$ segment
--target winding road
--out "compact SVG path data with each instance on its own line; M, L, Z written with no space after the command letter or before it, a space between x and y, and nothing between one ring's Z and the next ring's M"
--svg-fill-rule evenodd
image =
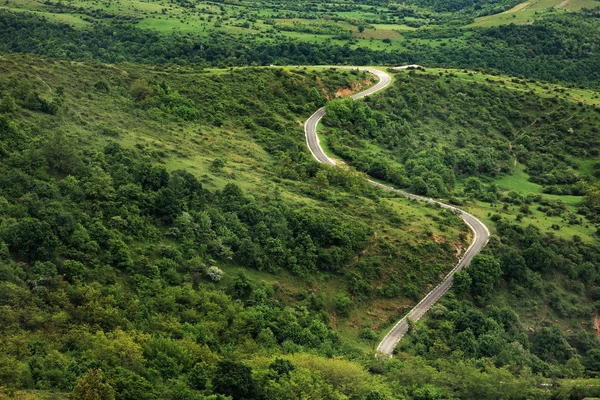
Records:
M474 234L473 241L457 264L434 289L433 289L390 330L380 343L377 349L382 355L391 356L394 348L409 329L409 319L416 322L452 287L453 275L469 264L474 256L480 252L489 240L489 232L486 226L474 216L453 206L442 203L433 199L411 194L368 179L370 184L384 190L398 192L408 198L438 204L443 208L452 210L467 224ZM308 147L317 161L335 166L336 162L326 155L320 145L317 130L318 123L325 114L325 107L318 109L305 123L304 128ZM371 73L379 78L378 83L366 90L350 96L354 99L360 99L384 89L391 83L390 75L378 69L366 67L333 67L337 68L346 68L357 69Z

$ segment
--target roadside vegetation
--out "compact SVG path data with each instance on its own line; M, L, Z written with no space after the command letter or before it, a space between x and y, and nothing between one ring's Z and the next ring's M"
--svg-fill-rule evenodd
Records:
M468 269L455 275L454 289L419 322L411 330L395 351L399 358L419 356L434 363L438 368L429 379L433 380L445 359L492 361L496 367L505 367L517 374L532 373L546 376L580 378L594 375L595 362L600 346L597 335L599 306L597 289L600 271L595 263L599 255L596 199L598 195L597 174L600 112L595 91L570 93L569 89L529 80L487 75L474 71L417 70L397 73L392 87L364 101L338 99L328 102L322 130L330 151L358 170L412 192L458 205L486 221L495 235L481 255L476 256ZM438 383L434 391L442 398L452 395L452 386Z

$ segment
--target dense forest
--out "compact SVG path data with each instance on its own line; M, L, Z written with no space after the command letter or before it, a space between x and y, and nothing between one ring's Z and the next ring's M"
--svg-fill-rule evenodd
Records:
M498 12L504 11L520 3L518 0L490 1L468 0L455 0L451 1L431 0L410 0L408 4L413 4L418 6L432 9L439 12L454 12L467 11L471 12L476 11L487 13Z

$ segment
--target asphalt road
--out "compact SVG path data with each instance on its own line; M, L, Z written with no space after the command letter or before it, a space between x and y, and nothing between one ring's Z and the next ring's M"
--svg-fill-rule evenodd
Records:
M317 134L317 127L319 122L325 113L325 109L323 107L319 109L305 122L304 129L308 147L313 155L319 162L334 165L336 163L326 155L321 148ZM363 67L344 67L332 66L328 68L358 69L363 71L367 71L377 76L379 80L377 84L364 91L358 93L352 96L353 99L360 99L381 90L391 83L391 79L390 75L382 71L373 68Z
M408 320L417 321L452 287L453 275L469 264L474 256L479 253L489 240L489 232L486 226L475 217L457 208L432 199L414 195L374 181L369 179L369 183L384 190L398 192L409 198L438 204L442 207L452 210L467 224L474 234L473 241L458 263L445 277L440 284L433 289L391 329L378 346L377 350L383 355L391 356L394 348L408 330L409 326ZM325 108L320 108L306 121L304 127L307 144L312 154L319 162L336 165L335 161L328 157L321 148L317 132L318 123L325 113ZM355 99L359 99L375 93L389 85L392 78L386 73L377 69L365 67L358 67L361 70L370 72L379 78L379 82L370 88L351 97ZM357 68L357 67L335 67L339 68Z

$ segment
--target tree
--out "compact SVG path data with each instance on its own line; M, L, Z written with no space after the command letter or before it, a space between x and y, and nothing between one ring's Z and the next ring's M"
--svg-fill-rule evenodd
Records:
M218 157L214 159L209 167L209 170L214 173L221 172L226 165L227 163L227 158L225 157Z
M17 106L14 99L7 93L4 93L0 99L0 113L9 113L9 114L14 112L17 110Z
M252 377L252 369L246 364L239 362L225 360L217 363L216 371L213 380L213 388L215 392L230 396L235 400L250 400L255 398L256 394L256 390L254 381Z
M72 143L74 139L66 136L66 135L57 133L48 140L44 146L43 151L46 157L49 168L53 171L63 174L73 174L81 163L76 147Z
M526 277L527 269L526 262L519 252L511 248L505 250L507 251L503 251L500 259L501 267L503 273L507 278L518 281L522 280Z
M573 350L564 337L561 331L557 326L553 325L553 326L543 328L534 336L532 349L535 354L545 361L562 363L569 359L573 353Z
M422 195L426 195L428 190L428 187L424 179L419 176L412 179L411 188L412 191L417 194Z
M470 177L467 181L465 185L464 192L467 193L477 196L481 194L483 186L482 186L481 182L478 178L474 177Z
M20 379L21 375L21 371L18 360L14 357L4 352L0 352L0 382L10 388L16 387Z
M79 379L71 394L70 398L74 400L115 400L115 392L111 386L107 383L103 382L102 370L93 369L88 371L82 379Z
M115 191L113 186L112 177L98 165L94 165L90 170L87 182L83 185L86 197L94 201L107 201L112 200L115 196Z
M455 340L456 345L459 349L463 351L466 357L474 357L478 354L479 344L473 332L469 327L467 329L457 334Z
M24 218L9 228L6 241L10 249L15 252L21 257L29 261L44 260L48 260L54 257L58 243L58 240L52 231L48 223L34 218Z
M600 372L600 349L591 349L586 353L585 362L585 366L589 369L593 371Z
M494 256L479 254L474 257L468 269L469 274L472 280L472 287L473 293L480 301L487 299L495 287L502 273L499 262Z
M253 285L247 275L241 270L235 277L231 285L231 292L234 298L239 298L241 299L249 297L252 293L253 289Z
M472 281L471 277L467 271L460 271L455 273L453 279L453 286L455 291L458 296L462 296L469 291L471 287Z
M224 272L219 268L215 266L210 266L207 271L207 275L214 281L217 282L221 280L224 274Z
M352 300L343 294L340 293L335 295L334 302L334 307L339 316L344 317L348 317L350 313L350 309L352 305Z
M528 249L523 252L523 256L529 268L535 271L540 271L552 269L554 267L556 259L556 254L550 249L546 246L543 246L539 241L535 241Z
M314 179L314 186L319 190L325 190L329 188L329 182L328 178L327 173L325 170L321 169L317 173Z
M269 365L269 369L274 371L276 372L278 376L287 375L291 372L295 370L295 367L292 362L286 359L278 358L277 358Z
M202 364L198 363L194 365L194 366L188 374L187 376L187 380L189 384L193 389L198 390L202 390L206 388L207 380L206 367Z
M141 79L137 79L131 86L131 93L134 98L139 101L144 101L153 94L153 90L147 82Z

